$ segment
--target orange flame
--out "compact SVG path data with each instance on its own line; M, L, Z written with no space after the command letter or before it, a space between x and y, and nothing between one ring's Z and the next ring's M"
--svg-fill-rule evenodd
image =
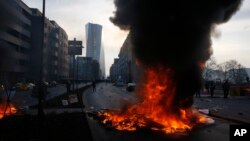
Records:
M110 112L99 113L99 117L100 116L104 117L103 124L110 124L118 130L122 130L133 131L144 127L148 127L153 130L159 130L164 132L167 134L175 133L179 132L184 133L191 130L195 125L206 123L207 119L206 116L199 114L194 108L182 109L179 108L174 105L175 89L175 84L171 81L172 71L169 69L167 69L160 67L152 69L146 70L145 77L145 84L141 85L137 92L138 96L141 98L140 102L127 108L125 112L120 113Z
M7 105L4 103L0 103L0 118L1 120L4 116L8 116L12 114L16 114L17 112L16 108L11 104Z

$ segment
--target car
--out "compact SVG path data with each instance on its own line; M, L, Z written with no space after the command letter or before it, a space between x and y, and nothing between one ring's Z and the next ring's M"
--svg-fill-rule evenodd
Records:
M36 85L32 83L28 83L28 88L30 89L34 89L32 88Z
M49 83L45 81L44 80L43 85L48 86L49 86Z
M123 87L124 85L124 83L122 82L117 82L113 85L119 87Z
M22 91L25 91L33 89L33 87L36 85L32 83L19 82L21 83L16 83L14 87L14 89Z
M25 91L29 90L29 88L28 83L16 83L15 87L16 89L21 91Z
M55 85L56 87L57 83L56 81L52 81L50 84L50 86L54 87Z
M0 92L5 90L4 87L4 85L0 84Z
M128 83L126 89L128 92L133 92L135 90L136 84L134 83Z

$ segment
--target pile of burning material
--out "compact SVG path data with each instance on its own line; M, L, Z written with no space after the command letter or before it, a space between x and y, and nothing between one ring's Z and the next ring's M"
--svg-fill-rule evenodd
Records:
M196 91L201 88L202 80L202 72L206 62L210 57L212 53L211 41L211 37L217 24L226 23L239 8L242 0L178 0L172 1L138 0L115 0L116 9L115 16L110 20L122 29L131 31L129 35L132 45L132 49L139 65L144 71L139 85L137 91L138 98L140 102L127 108L119 113L115 112L109 112L99 113L99 117L104 117L103 124L110 123L115 129L133 131L141 127L149 127L153 130L160 130L168 134L172 133L189 131L194 127L200 124L204 124L212 120L201 114L192 108L193 102L193 96Z
M98 114L103 123L111 126L118 130L134 131L141 128L149 128L153 130L161 131L168 134L177 133L183 134L187 133L195 126L208 123L213 123L212 119L200 113L195 109L191 107L185 108L180 108L176 106L175 102L175 98L176 90L175 86L172 82L170 77L172 72L167 69L160 68L157 70L147 70L145 76L144 83L137 92L141 98L141 101L138 103L129 107L124 111L117 112L113 111L107 111L99 112ZM164 75L160 74L161 71Z
M16 108L10 103L8 104L4 103L0 103L0 119L1 119L6 116L13 115L11 114L16 114L17 112Z

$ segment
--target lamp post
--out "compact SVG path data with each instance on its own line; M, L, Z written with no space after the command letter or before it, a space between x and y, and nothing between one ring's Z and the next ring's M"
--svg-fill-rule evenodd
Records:
M44 94L43 73L43 55L44 41L44 37L45 29L44 31L45 19L45 0L43 0L43 5L42 18L42 22L41 35L42 33L41 42L41 49L40 64L39 82L39 90L38 94L39 92L38 103L38 117L42 117L44 116L43 105L42 101Z
M73 82L72 80L73 84L73 94L75 94L75 55L71 55L73 56Z
M76 66L77 64L76 69L76 74L77 72L76 76L76 80L77 80L76 84L77 94L79 93L78 86L79 81L78 74L78 64L79 66L78 61L78 57L77 55L76 62Z

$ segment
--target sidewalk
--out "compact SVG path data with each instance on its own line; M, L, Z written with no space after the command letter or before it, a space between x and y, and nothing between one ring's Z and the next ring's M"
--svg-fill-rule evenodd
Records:
M30 90L28 91L21 91L17 92L13 95L11 100L14 104L15 106L23 108L35 105L38 103L38 99L36 97L32 97L32 91ZM65 94L67 92L66 87L64 84L62 84L55 87L48 88L48 94L46 96L46 100L49 100L61 95ZM79 89L87 85L89 85L89 83L81 83L83 84L79 84L78 87Z
M203 94L202 93L201 98L194 98L194 106L200 109L209 109L209 115L215 117L221 118L223 119L232 121L240 123L246 123L250 124L250 99L246 97L230 97L226 99L223 98L223 96L217 96L213 98L206 94Z

